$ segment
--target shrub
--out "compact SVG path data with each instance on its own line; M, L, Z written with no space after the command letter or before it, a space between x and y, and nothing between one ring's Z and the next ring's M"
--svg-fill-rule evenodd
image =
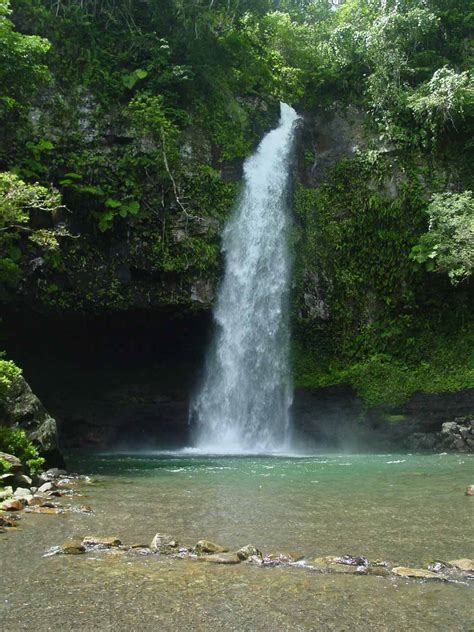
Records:
M0 426L0 451L13 455L20 459L29 469L32 473L41 471L45 459L39 455L38 449L34 445L28 438L24 430L17 428L12 428ZM9 467L6 468L3 461L0 464L0 471L8 471Z

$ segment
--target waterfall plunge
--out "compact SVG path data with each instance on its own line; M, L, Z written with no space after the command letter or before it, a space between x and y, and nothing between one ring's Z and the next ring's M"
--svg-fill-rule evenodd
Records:
M191 408L191 418L198 424L196 446L203 451L225 453L281 451L287 447L289 430L289 411L292 400L292 387L289 365L288 291L290 278L290 259L287 246L288 214L288 188L291 152L297 113L289 106L281 103L281 116L279 126L264 137L254 155L244 163L245 187L240 201L223 233L223 250L225 254L225 272L214 312L216 331L206 363L204 380Z

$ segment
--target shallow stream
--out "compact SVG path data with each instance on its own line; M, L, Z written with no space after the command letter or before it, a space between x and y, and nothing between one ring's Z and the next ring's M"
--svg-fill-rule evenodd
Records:
M250 542L266 553L290 553L309 562L317 556L353 554L406 566L425 567L430 561L473 557L473 499L464 495L465 486L472 481L474 458L456 455L340 455L301 457L207 457L191 455L116 455L69 459L69 469L94 476L97 483L80 487L84 497L72 499L74 503L91 505L93 514L23 515L20 527L0 536L2 630L79 630L474 630L472 585L370 576L322 574L303 567L260 568L244 563L230 567L185 560L110 552L81 555L42 557L49 548L72 538L81 539L86 535L117 536L126 544L149 543L156 532L169 533L186 545L203 538L227 545L232 551Z

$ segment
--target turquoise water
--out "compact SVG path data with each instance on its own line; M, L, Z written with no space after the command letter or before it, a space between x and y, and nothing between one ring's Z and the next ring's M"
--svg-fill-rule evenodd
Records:
M102 476L105 484L115 489L123 483L125 488L113 493L110 500L117 501L116 496L129 500L138 493L128 485L138 485L140 495L147 497L149 522L158 521L162 528L183 539L206 537L223 541L231 547L251 542L264 549L298 550L303 555L351 552L408 563L418 563L435 558L466 556L469 540L465 537L472 525L472 502L462 494L473 475L474 460L468 456L419 456L387 455L339 455L295 458L267 457L109 456L73 461L71 465L83 473L92 472Z
M49 547L89 534L118 536L125 543L149 543L157 531L169 533L190 546L203 537L235 549L250 542L266 553L290 552L310 560L318 556L352 554L387 560L400 565L424 566L434 559L446 560L473 556L473 500L464 495L465 486L473 481L473 457L461 455L379 455L335 455L308 457L205 457L197 455L117 455L70 458L70 469L97 477L97 484L83 487L83 496L75 502L92 505L92 515L66 514L58 516L24 515L21 530L0 537L4 593L2 619L7 630L212 630L222 627L233 630L407 630L469 630L473 628L472 590L469 586L376 577L322 575L305 568L257 568L244 564L229 568L183 560L113 554L41 557Z

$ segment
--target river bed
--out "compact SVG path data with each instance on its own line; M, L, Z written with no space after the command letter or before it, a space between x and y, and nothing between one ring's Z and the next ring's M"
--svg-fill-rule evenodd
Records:
M305 564L264 569L246 563L224 566L162 556L143 556L114 551L73 556L42 556L53 546L89 535L118 537L126 544L149 544L156 531L172 534L182 543L191 545L204 538L228 546L232 551L250 542L265 553L289 553L309 564L314 557L349 554L387 561L403 566L425 567L432 561L473 557L473 499L464 495L465 486L472 481L474 459L466 455L326 455L298 457L272 456L223 457L187 454L77 456L68 460L69 469L95 477L95 484L81 486L83 496L72 500L92 506L92 514L66 513L54 516L23 513L20 527L0 536L2 571L1 624L3 630L215 630L474 630L473 593L469 582L454 583L396 578L317 573Z

